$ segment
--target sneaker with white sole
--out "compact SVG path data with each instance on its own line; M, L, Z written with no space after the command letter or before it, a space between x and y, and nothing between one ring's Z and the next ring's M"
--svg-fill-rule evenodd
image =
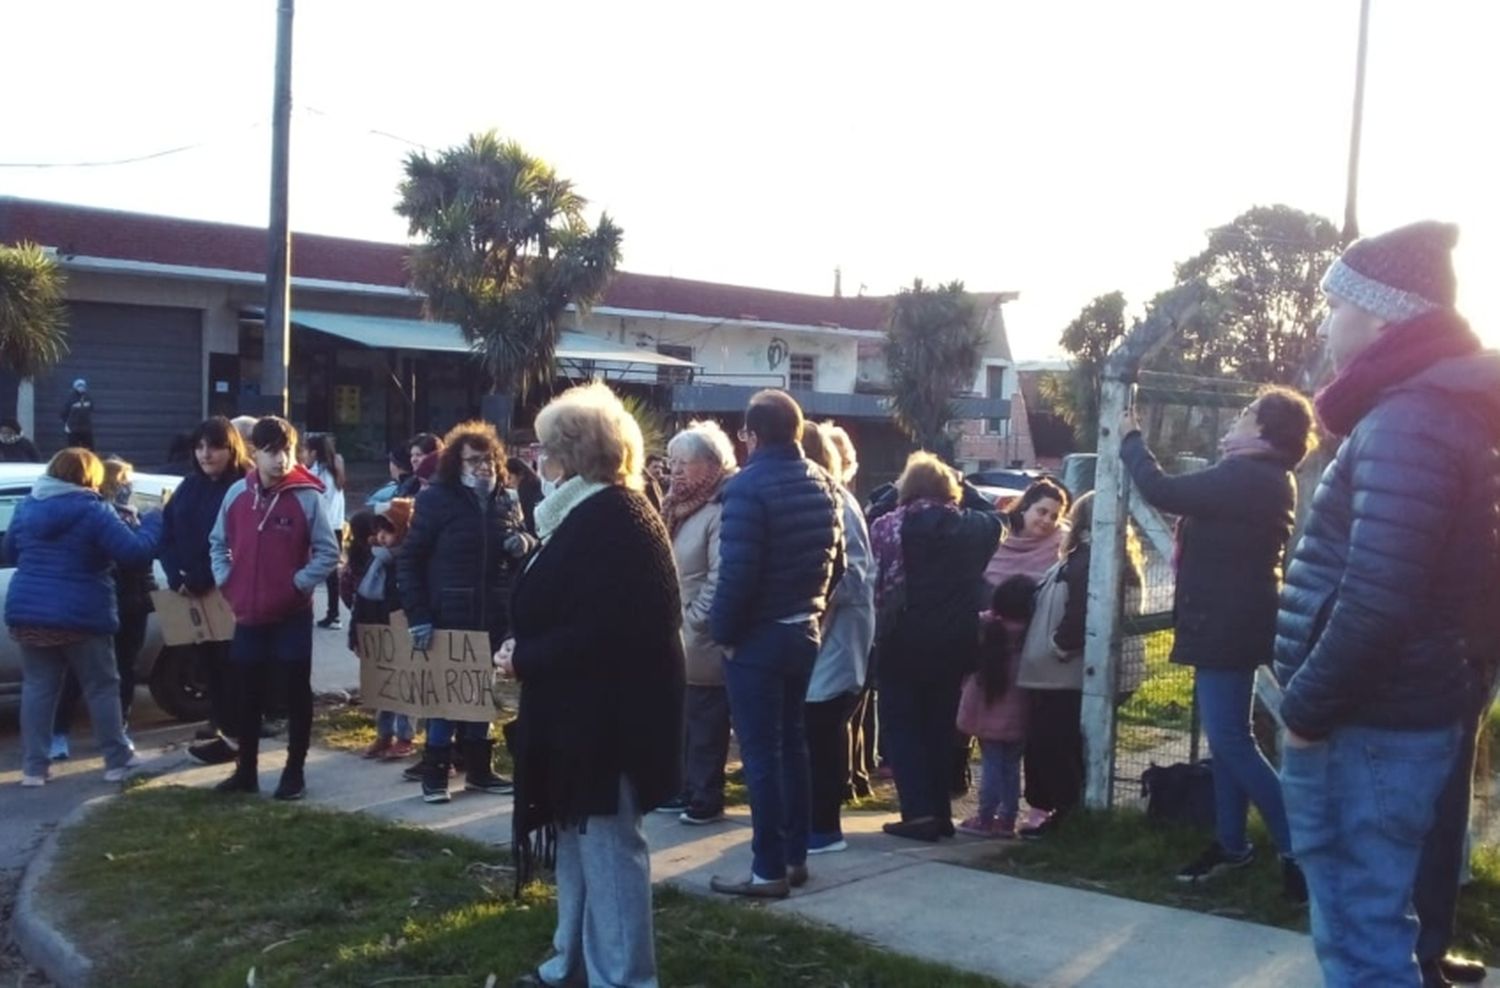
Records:
M23 774L20 783L21 787L41 787L45 785L48 780L46 775L35 775Z
M103 774L104 781L112 783L123 782L138 768L143 764L141 759L133 754L125 764L115 768L106 769Z
M1246 867L1254 861L1255 851L1253 846L1247 847L1245 851L1237 855L1228 852L1216 841L1208 846L1202 854L1179 871L1176 876L1177 881L1185 883L1194 883L1207 880L1229 871Z
M809 836L807 852L810 855L816 855L846 851L849 845L841 834L814 834Z

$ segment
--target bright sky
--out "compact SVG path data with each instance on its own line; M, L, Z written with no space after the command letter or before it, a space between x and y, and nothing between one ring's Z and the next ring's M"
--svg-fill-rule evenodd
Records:
M835 265L843 267L845 292L889 293L912 279L963 279L971 289L1020 291L1007 316L1018 357L1052 355L1060 329L1095 295L1120 288L1137 305L1171 282L1173 264L1202 249L1204 232L1255 204L1284 203L1341 220L1359 5L1355 0L842 3L771 0L752 5L478 0L298 0L295 47L292 218L296 230L400 241L406 230L391 210L408 145L375 130L439 149L493 126L550 162L624 226L627 269L809 292L831 292ZM204 147L138 164L91 168L0 168L0 193L243 223L265 223L276 0L160 0L150 3L15 0L0 5L0 59L7 81L0 163L114 160L197 143ZM1460 222L1460 305L1489 340L1500 343L1500 305L1482 280L1500 267L1500 142L1495 136L1500 5L1486 0L1373 0L1360 219L1366 233L1429 216Z

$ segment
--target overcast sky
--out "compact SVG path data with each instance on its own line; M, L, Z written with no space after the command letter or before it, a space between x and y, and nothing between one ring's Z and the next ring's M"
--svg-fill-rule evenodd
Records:
M1205 231L1255 204L1285 203L1341 221L1359 0L846 3L767 0L757 4L298 0L295 47L292 218L296 230L403 241L406 229L391 210L410 141L438 150L492 126L552 163L624 227L627 269L808 292L832 292L834 267L843 267L845 292L890 293L916 276L1022 293L1007 315L1018 356L1053 354L1060 329L1094 295L1120 288L1136 305L1171 283L1172 265L1202 248ZM97 2L0 0L0 59L6 78L0 164L111 161L193 144L193 149L131 165L0 169L0 193L252 224L265 223L275 0ZM1496 139L1500 5L1486 0L1373 0L1360 220L1366 233L1429 216L1460 222L1460 303L1485 337L1500 343L1500 306L1484 284L1500 264L1500 140Z

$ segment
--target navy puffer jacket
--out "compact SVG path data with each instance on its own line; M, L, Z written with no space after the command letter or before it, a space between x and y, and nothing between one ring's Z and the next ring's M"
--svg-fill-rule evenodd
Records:
M1500 571L1500 532L1497 528L1500 472L1500 353L1485 353L1442 361L1385 391L1344 442L1318 485L1307 525L1288 568L1278 613L1275 672L1286 688L1282 714L1289 729L1315 739L1345 724L1416 731L1455 724L1469 708L1478 663L1493 660L1478 638L1488 633Z
M396 571L401 599L410 624L431 624L440 629L488 631L496 648L510 632L510 590L517 562L503 547L509 536L525 530L519 505L503 488L483 499L459 483L435 482L417 496L410 530L397 555Z
M45 475L36 482L31 495L18 506L4 540L5 558L17 568L9 586L5 603L6 625L112 635L119 629L113 564L135 568L150 563L161 533L161 513L153 512L142 518L140 529L132 528L95 492Z
M756 625L802 614L821 615L827 606L828 593L843 567L842 499L834 482L817 466L805 458L799 446L789 443L759 447L739 473L724 486L720 534L720 574L710 615L710 632L716 643L733 647Z
M159 554L169 585L173 591L185 586L191 594L200 595L210 592L216 587L209 552L209 536L215 525L224 499L230 487L243 476L238 470L228 469L217 479L211 479L194 468L173 493L163 512L164 525Z

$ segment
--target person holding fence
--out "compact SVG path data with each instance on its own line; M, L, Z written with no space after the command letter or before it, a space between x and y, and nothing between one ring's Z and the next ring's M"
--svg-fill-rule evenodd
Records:
M1254 803L1280 852L1284 895L1294 901L1306 901L1306 884L1292 854L1291 839L1279 781L1252 734L1251 715L1256 670L1272 658L1284 552L1293 530L1296 496L1294 471L1315 443L1311 405L1299 394L1287 388L1267 387L1239 415L1220 443L1221 460L1205 470L1174 476L1165 474L1148 448L1133 409L1121 421L1121 455L1137 491L1152 506L1182 519L1178 527L1172 662L1193 667L1195 699L1212 756L1217 839L1176 874L1179 882L1196 883L1251 864L1256 853L1245 832L1249 804Z

